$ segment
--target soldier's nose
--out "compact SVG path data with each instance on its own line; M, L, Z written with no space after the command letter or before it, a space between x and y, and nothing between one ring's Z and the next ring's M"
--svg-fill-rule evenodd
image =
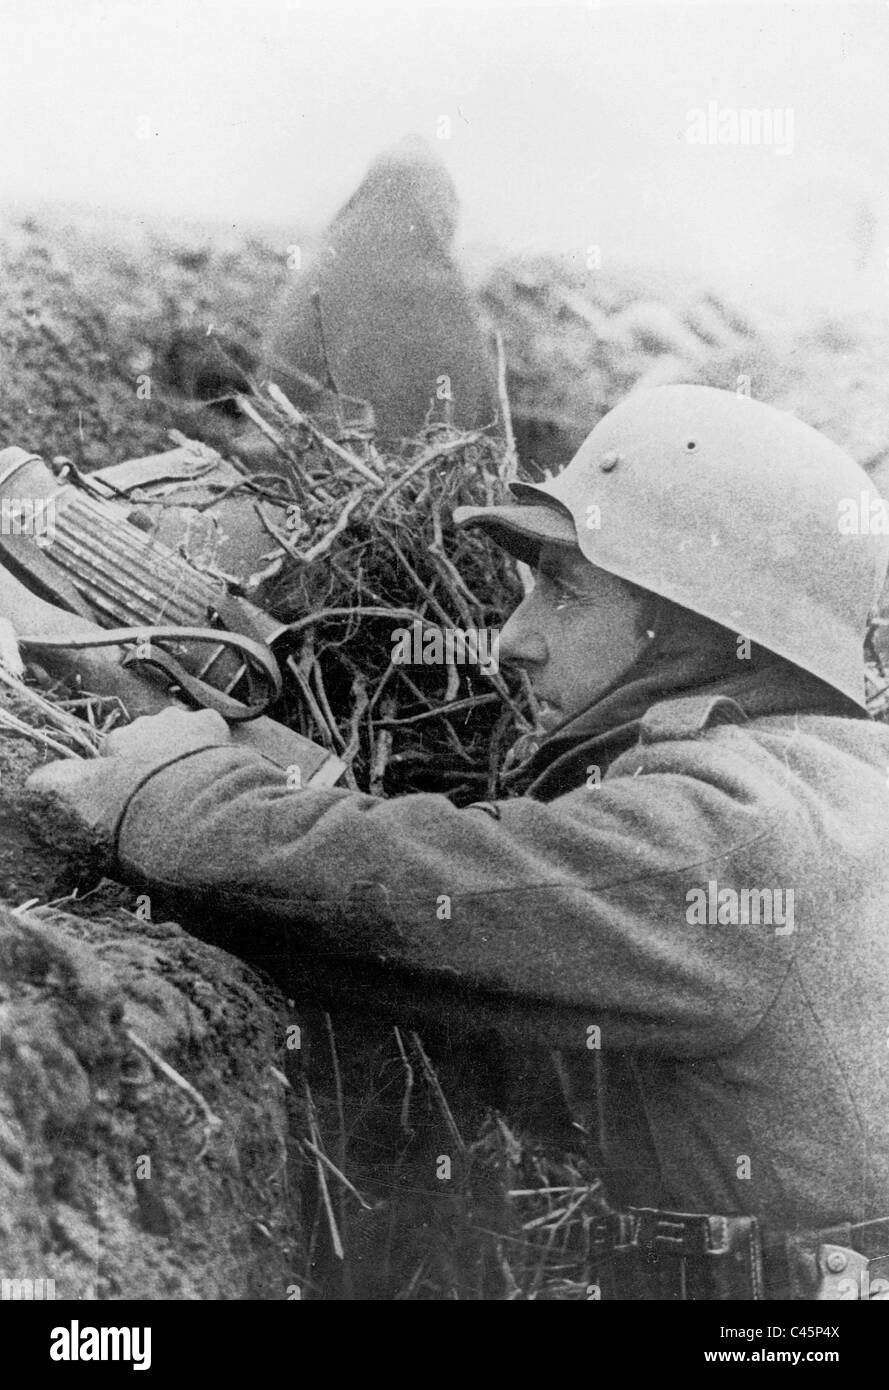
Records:
M500 634L499 651L499 661L520 664L542 664L548 659L548 651L546 641L534 616L536 607L533 591L521 602L508 619Z

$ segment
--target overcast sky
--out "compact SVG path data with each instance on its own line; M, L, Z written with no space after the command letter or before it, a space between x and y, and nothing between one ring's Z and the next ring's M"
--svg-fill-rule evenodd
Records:
M580 258L596 243L603 258L695 270L758 300L789 296L828 305L866 294L889 305L889 5L882 3L640 4L363 6L265 0L0 0L3 74L0 84L0 193L17 201L67 200L90 206L233 223L323 224L381 148L411 130L430 137L447 160L461 196L463 242L565 251ZM690 112L713 101L720 112L753 108L782 112L784 146L689 143ZM450 119L450 138L438 140L442 116Z

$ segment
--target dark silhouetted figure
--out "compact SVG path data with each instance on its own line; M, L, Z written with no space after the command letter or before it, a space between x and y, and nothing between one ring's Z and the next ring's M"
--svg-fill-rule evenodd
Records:
M319 325L318 303L329 365L339 391L371 402L375 413L378 441L389 446L418 433L427 417L469 428L493 423L496 411L492 364L470 294L450 254L459 209L453 183L442 161L420 137L409 137L375 161L360 186L330 224L312 265L291 272L292 279L275 309L262 353L265 372L303 409L311 410L318 396L294 370L324 383L327 373Z

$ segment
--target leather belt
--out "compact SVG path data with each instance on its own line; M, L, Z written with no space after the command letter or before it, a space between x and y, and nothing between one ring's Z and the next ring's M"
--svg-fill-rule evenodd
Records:
M630 1207L623 1211L606 1210L595 1217L589 1226L590 1255L612 1274L618 1298L746 1300L889 1300L889 1218L812 1230L775 1232L753 1217L674 1212L659 1209Z

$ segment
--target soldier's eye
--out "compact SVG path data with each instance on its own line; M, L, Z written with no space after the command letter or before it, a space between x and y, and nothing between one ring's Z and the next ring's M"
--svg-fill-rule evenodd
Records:
M577 601L581 596L580 590L568 580L564 578L557 572L542 567L539 572L539 576L553 602L553 607L557 611L568 605L571 601Z
M542 578L550 585L556 587L564 586L564 582L559 572L556 569L542 568L539 572Z

